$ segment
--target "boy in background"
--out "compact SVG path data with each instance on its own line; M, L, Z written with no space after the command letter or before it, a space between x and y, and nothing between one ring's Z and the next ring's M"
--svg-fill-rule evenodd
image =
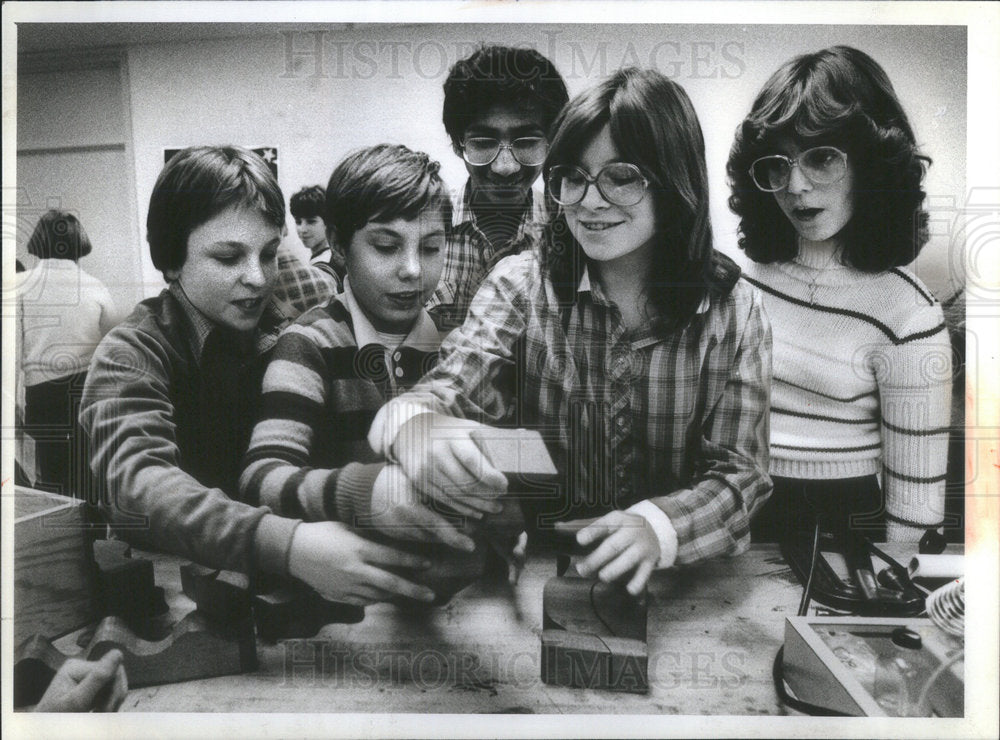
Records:
M289 201L289 208L295 222L297 235L302 243L310 252L310 263L329 272L337 281L338 291L342 289L344 274L344 261L342 252L331 249L327 239L325 223L322 216L325 205L325 191L320 185L306 186L292 195Z
M453 66L444 85L443 122L456 154L464 159L469 178L456 204L441 283L426 306L441 329L449 329L462 323L478 287L500 259L519 252L532 243L532 224L546 221L544 203L540 195L531 191L547 154L549 128L568 99L566 85L550 60L531 49L486 45Z
M169 552L211 567L298 578L329 599L360 605L400 595L430 601L434 594L382 568L423 566L422 559L370 543L336 522L305 523L235 499L241 462L257 412L261 377L268 356L287 320L272 296L279 277L278 251L285 220L284 198L268 166L253 153L237 146L189 148L170 159L154 186L146 222L152 261L170 284L159 296L141 302L130 316L103 339L93 358L81 406L81 424L89 439L91 467L108 494L101 503L114 529L135 545Z

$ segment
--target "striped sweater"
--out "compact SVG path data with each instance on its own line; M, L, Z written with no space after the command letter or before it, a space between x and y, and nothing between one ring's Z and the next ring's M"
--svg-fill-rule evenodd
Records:
M351 524L369 514L372 484L385 463L372 450L365 439L372 420L385 401L413 385L436 361L440 338L429 316L424 311L401 346L387 351L354 300L347 283L343 293L303 315L281 334L263 378L260 417L252 435L240 481L241 496L250 503L267 505L275 513L309 521L336 520Z
M918 279L906 269L895 268L878 274L867 274L841 264L822 254L802 254L795 262L766 265L750 263L745 278L762 290L773 333L773 380L771 408L771 475L800 479L840 479L879 473L885 493L888 536L889 540L914 540L924 531L905 522L927 525L939 524L943 518L951 385L951 349L940 305Z

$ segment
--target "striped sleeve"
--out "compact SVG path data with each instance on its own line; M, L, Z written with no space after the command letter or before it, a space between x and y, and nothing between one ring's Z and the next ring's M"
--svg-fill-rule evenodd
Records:
M294 323L280 336L263 379L260 417L253 431L240 481L241 496L249 503L266 505L277 514L302 518L307 521L348 520L369 514L371 488L383 464L350 463L342 468L327 469L309 467L316 429L321 427L328 398L327 371L322 350L306 326Z
M944 519L944 499L951 404L952 359L950 342L940 306L935 303L914 311L898 343L886 348L876 360L876 375L879 386L883 456L883 484L886 494L887 537L895 541L917 541L924 532L924 527L939 526Z
M677 535L677 564L690 563L721 555L733 555L746 550L750 541L749 523L751 515L770 495L772 485L768 475L769 397L772 347L770 326L762 309L760 293L752 289L749 310L742 318L742 331L738 324L739 303L724 335L734 337L735 350L722 393L707 416L699 442L698 465L691 486L650 500L665 512Z

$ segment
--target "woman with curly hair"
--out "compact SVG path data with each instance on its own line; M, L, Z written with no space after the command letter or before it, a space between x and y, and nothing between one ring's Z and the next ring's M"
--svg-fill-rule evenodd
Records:
M940 305L926 288L907 268L927 240L922 181L930 160L918 151L912 129L884 69L866 54L844 45L790 59L768 80L736 134L727 167L732 190L729 205L740 218L740 246L752 260L745 277L763 291L773 331L773 378L771 420L771 468L776 490L753 524L756 539L780 538L798 523L811 524L816 514L834 528L850 527L878 539L915 540L942 523L949 417L951 351Z

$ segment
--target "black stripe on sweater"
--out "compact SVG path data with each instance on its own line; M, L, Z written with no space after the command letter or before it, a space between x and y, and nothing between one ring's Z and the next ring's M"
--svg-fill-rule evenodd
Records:
M893 478L906 482L920 484L928 484L940 482L946 479L946 474L930 477L920 477L904 475L893 470L887 466L883 466L886 473Z
M808 419L838 423L861 425L873 423L871 419L846 419L826 416L815 414L809 414L772 406L771 411L774 413Z
M929 305L933 305L936 303L936 299L926 291L926 289L907 274L897 268L891 268L888 272L901 278L909 284L927 301Z
M891 424L883 418L882 423L886 428L893 432L903 434L915 436L932 436L950 433L951 429L947 427L943 427L932 429L922 429L918 430L901 427Z
M898 336L883 323L861 312L815 304L785 294L759 281L746 276L746 280L762 290L776 297L791 303L816 311L851 317L871 325L878 329L897 346L936 334L946 329L946 324L942 322L934 328L902 337Z
M843 403L853 403L863 398L870 396L876 396L878 392L874 390L856 395L857 396L843 398L823 393L818 390L799 385L779 376L774 376L773 380L775 381L818 396L831 400Z
M796 446L771 443L770 447L796 451L811 452L839 453L869 451L881 449L880 443L870 445L853 447L816 447Z

